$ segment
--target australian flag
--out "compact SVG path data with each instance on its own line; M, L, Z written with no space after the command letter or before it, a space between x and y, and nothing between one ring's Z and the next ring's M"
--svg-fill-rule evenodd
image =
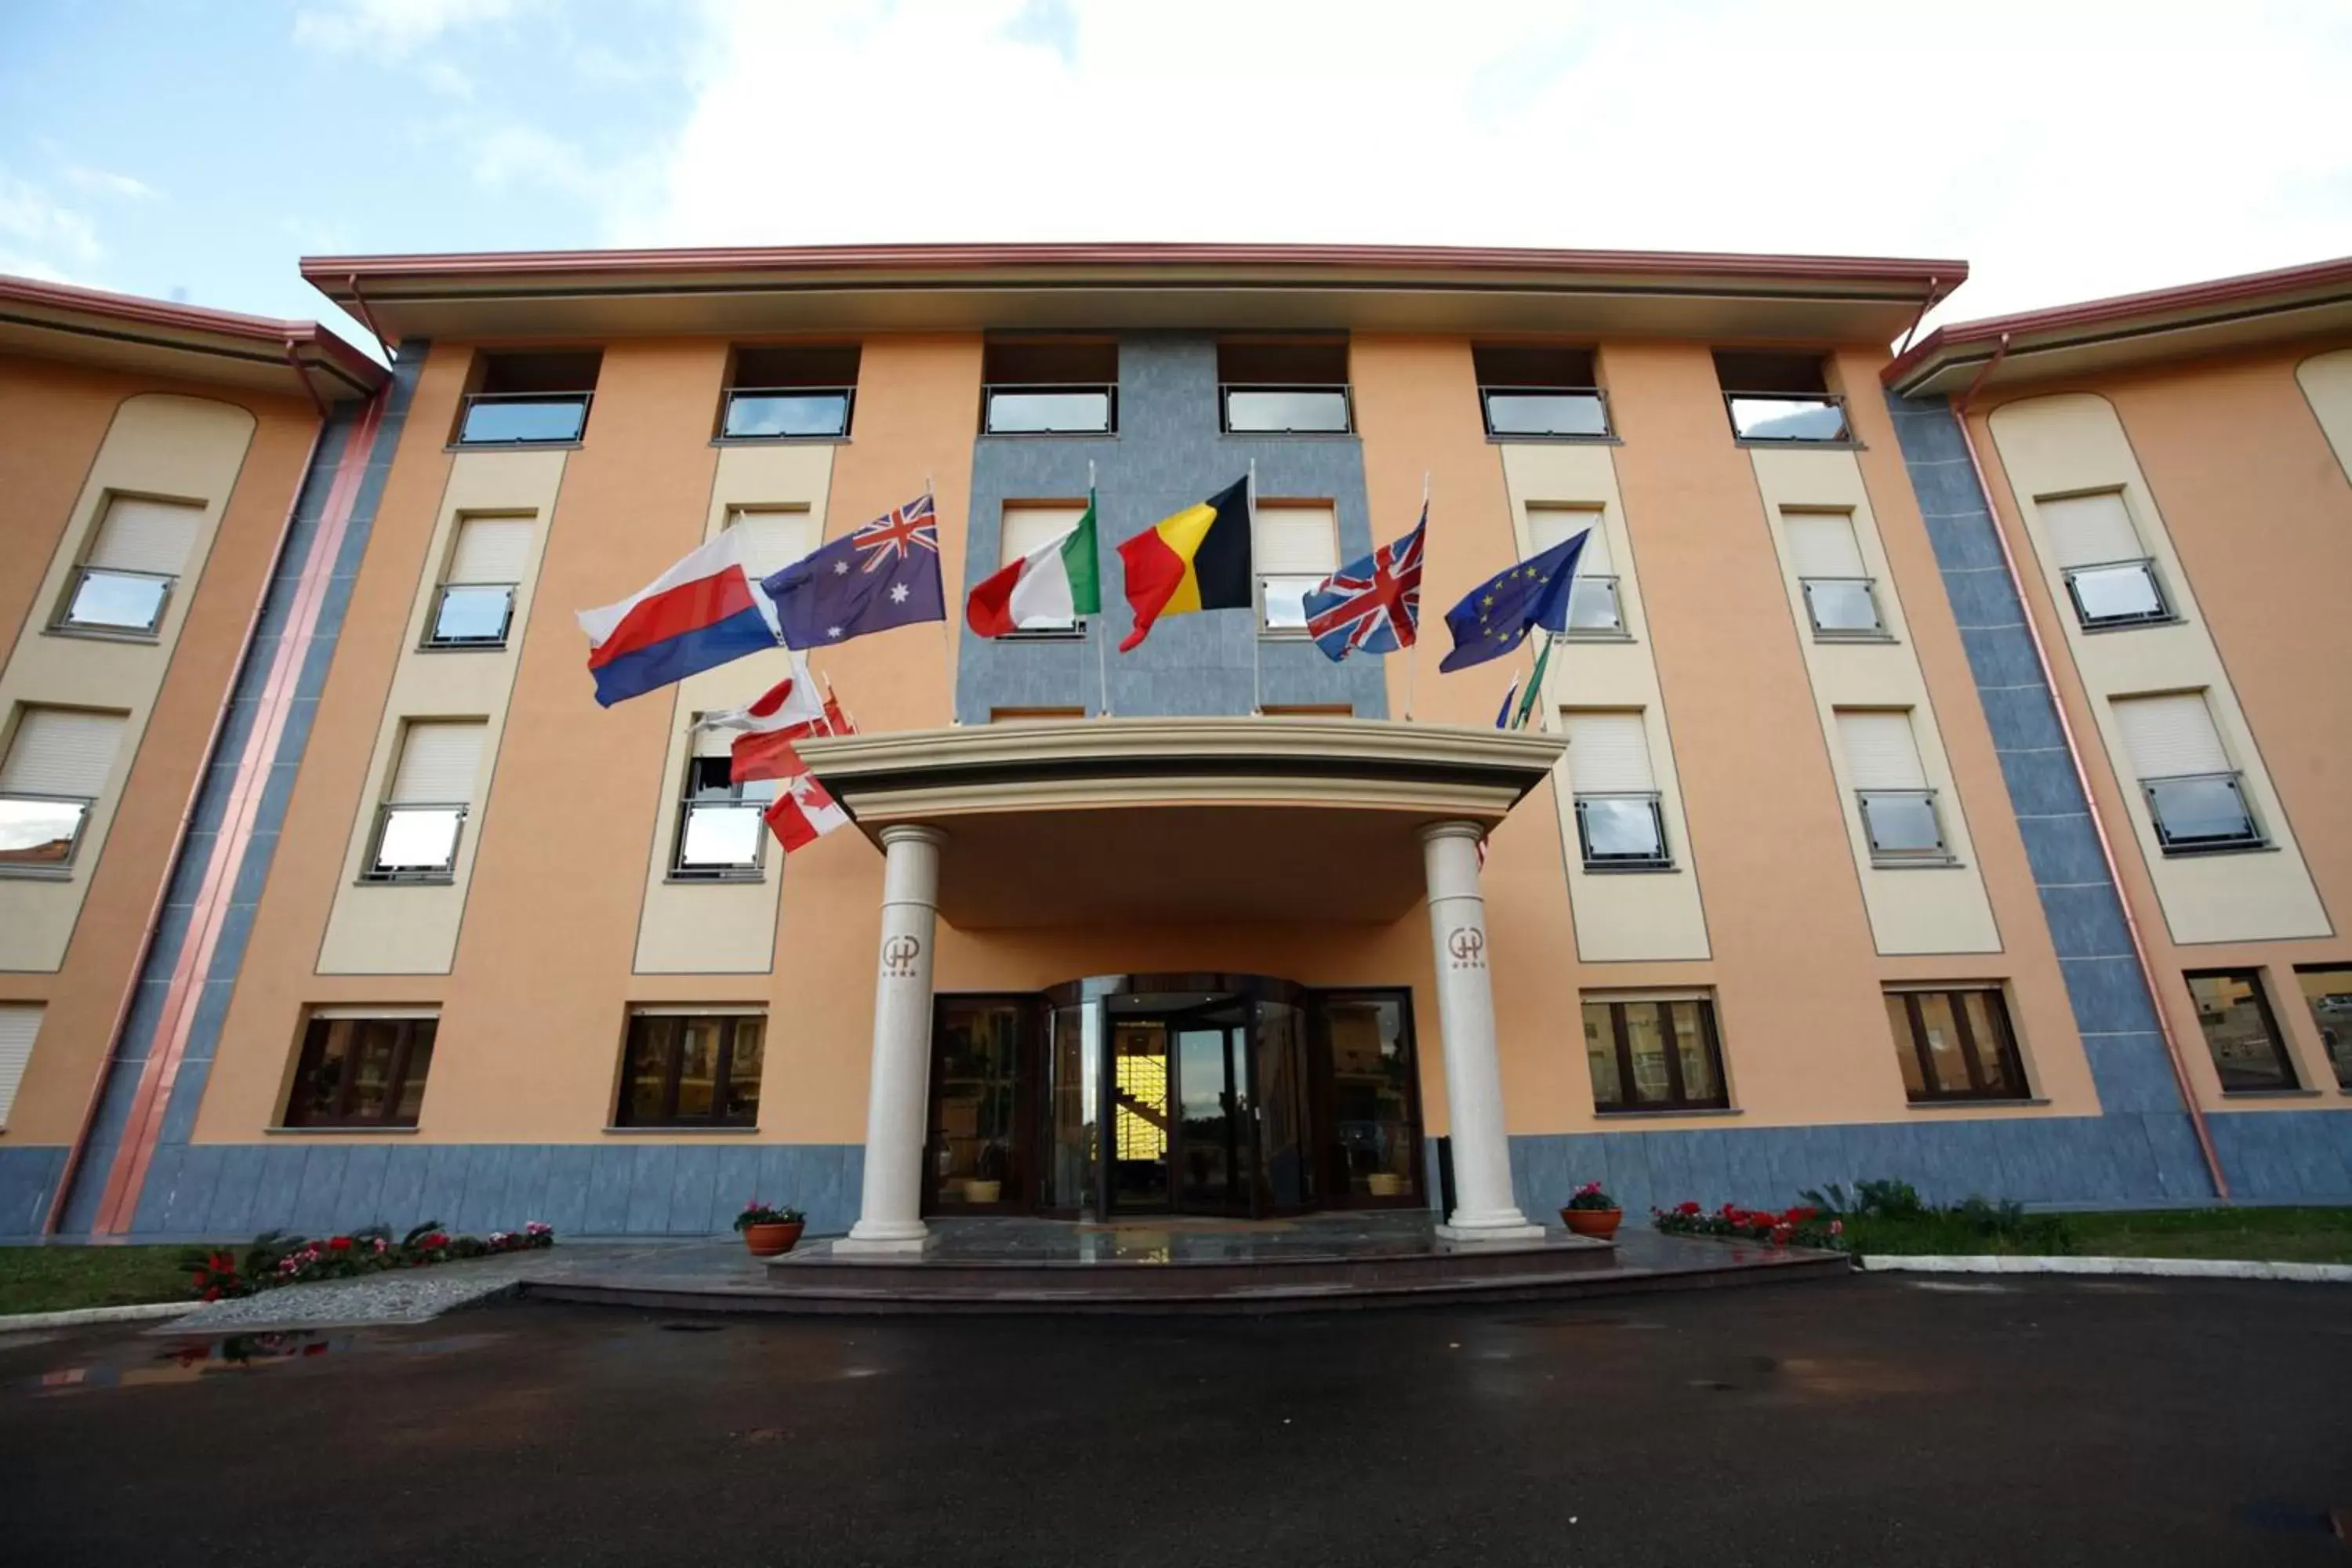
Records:
M1408 535L1344 566L1303 597L1307 630L1326 655L1336 663L1356 650L1382 655L1412 646L1416 637L1426 518L1425 503L1419 521Z
M928 493L768 576L761 585L775 605L783 638L791 647L804 649L833 646L857 637L919 622L945 620L941 562L933 498Z
M1441 663L1441 671L1452 671L1498 658L1517 648L1533 627L1558 634L1567 631L1570 584L1589 531L1582 531L1564 542L1496 575L1474 589L1444 615L1455 646Z

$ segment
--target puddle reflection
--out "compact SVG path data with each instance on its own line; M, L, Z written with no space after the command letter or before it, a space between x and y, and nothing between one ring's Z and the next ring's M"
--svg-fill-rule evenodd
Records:
M36 1397L56 1397L100 1390L191 1384L214 1376L252 1373L272 1367L311 1363L354 1353L445 1354L469 1351L509 1337L504 1333L477 1333L407 1342L371 1339L350 1331L283 1331L180 1341L158 1351L135 1344L115 1348L115 1353L55 1368L20 1381L17 1387Z

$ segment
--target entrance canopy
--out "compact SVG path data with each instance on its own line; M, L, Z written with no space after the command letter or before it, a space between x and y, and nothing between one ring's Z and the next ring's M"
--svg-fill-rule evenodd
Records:
M1391 921L1410 912L1426 894L1419 829L1438 820L1496 825L1555 764L1565 743L1555 735L1342 718L1110 718L1004 723L811 740L799 747L812 770L872 838L898 824L929 824L950 836L939 867L938 911L966 929L1154 919Z

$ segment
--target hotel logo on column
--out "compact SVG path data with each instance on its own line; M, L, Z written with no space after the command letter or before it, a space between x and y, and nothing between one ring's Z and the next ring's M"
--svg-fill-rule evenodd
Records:
M1485 968L1483 954L1485 941L1483 931L1475 927L1461 926L1453 929L1448 935L1445 946L1455 969Z
M908 978L913 974L922 946L920 940L910 934L901 934L887 939L883 945L882 957L884 971L887 975L897 978Z

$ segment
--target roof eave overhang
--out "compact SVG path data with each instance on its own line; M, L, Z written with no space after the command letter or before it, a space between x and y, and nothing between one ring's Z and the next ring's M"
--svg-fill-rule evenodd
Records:
M623 335L1199 327L1697 334L1727 341L1887 342L1967 277L1965 263L1873 258L1394 247L1040 245L867 247L306 258L303 275L338 303L367 316L389 337L549 339Z
M1955 395L1968 392L1990 364L1982 384L1990 387L2052 381L2352 333L2352 257L2298 268L1941 327L1889 363L1881 374L1887 387L1905 396Z
M0 278L0 352L332 402L371 397L389 378L375 360L313 322L254 317L16 278Z

